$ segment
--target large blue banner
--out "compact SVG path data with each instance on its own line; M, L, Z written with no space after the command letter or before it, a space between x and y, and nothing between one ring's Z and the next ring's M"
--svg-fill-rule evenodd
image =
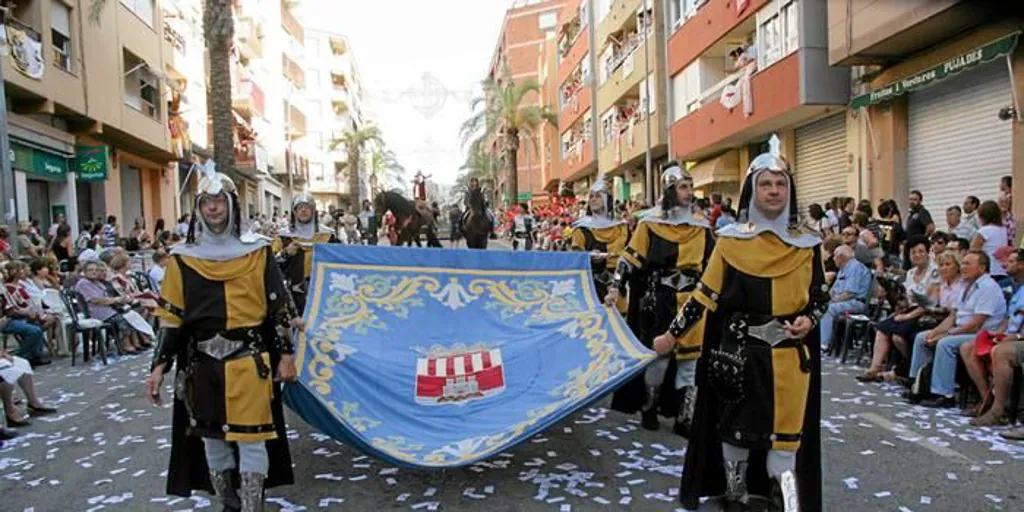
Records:
M306 331L296 351L300 382L286 387L287 404L306 421L327 435L395 464L416 467L450 467L466 465L498 453L525 440L599 398L643 370L656 356L637 341L619 314L604 307L594 291L587 253L512 252L317 245L313 263L313 276L306 308Z

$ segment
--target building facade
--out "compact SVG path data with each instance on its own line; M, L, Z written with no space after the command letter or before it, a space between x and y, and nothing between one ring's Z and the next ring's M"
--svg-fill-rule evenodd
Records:
M161 96L167 77L163 71L166 57L162 15L153 2L111 2L95 22L89 22L86 2L26 0L11 6L5 21L10 54L2 59L9 118L10 154L15 186L15 213L18 221L37 220L45 231L59 213L65 215L75 234L83 222L117 216L124 236L135 223L150 229L158 218L172 218L177 210L175 175L166 168L173 158L167 126L168 109Z
M801 211L809 201L824 201L836 195L847 195L854 172L847 148L847 105L850 95L848 67L829 67L826 3L815 0L750 0L743 2L673 2L669 18L672 33L668 41L668 73L671 85L671 117L670 152L675 159L688 162L699 195L708 196L717 193L737 201L742 180L750 160L767 149L766 142L774 132L782 141L782 154L794 167Z
M850 104L853 133L850 138L860 140L853 158L860 166L859 195L872 199L894 198L904 207L910 190L920 190L939 230L945 228L944 209L961 204L966 195L995 200L1002 175L1024 179L1024 127L1020 104L1024 95L1024 53L1019 42L1024 21L1019 10L1002 9L994 2L908 0L892 5L865 1L857 2L848 10L843 1L829 1L829 60L833 66L854 66L856 93ZM1020 202L1013 206L1018 220L1024 214Z
M522 83L528 80L542 81L540 59L544 55L549 37L553 37L558 27L558 18L568 0L517 0L505 15L487 78L494 83L505 83L510 80L516 83ZM522 134L518 155L517 170L519 198L503 198L513 202L547 202L546 182L542 174L546 165L544 134L548 127L543 127L531 137ZM542 83L541 94L531 93L525 96L522 105L542 105L544 87ZM499 173L499 190L506 190L503 173ZM555 74L551 73L550 78L554 79Z

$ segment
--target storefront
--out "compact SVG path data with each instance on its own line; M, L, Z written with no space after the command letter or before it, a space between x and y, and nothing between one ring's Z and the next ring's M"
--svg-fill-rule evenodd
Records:
M879 191L874 196L904 198L910 190L920 190L938 228L945 229L944 209L962 203L965 196L974 195L984 200L995 198L1000 177L1024 173L1024 168L1015 169L1015 161L1020 162L1024 149L1013 144L1019 124L1012 112L1022 94L1021 83L1014 84L1014 71L1021 59L1018 47L1019 31L1008 33L1005 28L994 26L981 29L926 52L920 57L901 63L886 72L883 83L853 99L851 106L867 113L873 151L873 184ZM903 162L889 155L898 155L901 147L906 147L905 174L901 168ZM894 177L891 183L883 181L890 168ZM1022 114L1018 105L1016 118Z
M797 201L800 214L806 216L808 204L817 203L823 206L833 197L848 196L847 177L849 166L847 143L846 113L842 112L795 128L795 155L794 176L798 192Z
M18 221L38 221L41 232L46 233L58 214L64 214L69 223L75 221L74 209L75 185L69 174L69 159L73 154L55 148L12 137L10 143L10 160L15 182L15 199Z

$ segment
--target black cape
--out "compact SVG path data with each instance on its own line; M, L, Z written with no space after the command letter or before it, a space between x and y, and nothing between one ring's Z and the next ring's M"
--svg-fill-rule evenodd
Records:
M708 311L704 349L696 370L697 399L692 433L685 456L685 462L680 487L680 499L685 508L696 510L700 497L722 495L727 490L718 424L719 403L714 393L704 391L712 388L708 384L708 363L706 355L719 346L724 319L721 313ZM821 371L819 339L819 331L816 327L806 338L812 367L800 446L797 452L795 471L801 512L817 512L823 510L822 487L820 425ZM751 450L750 464L747 476L747 487L750 494L769 495L771 482L766 470L767 450Z

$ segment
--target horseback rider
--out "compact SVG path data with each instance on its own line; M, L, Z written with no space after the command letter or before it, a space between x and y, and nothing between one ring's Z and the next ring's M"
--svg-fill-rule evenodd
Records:
M460 225L465 225L471 212L476 211L485 212L493 226L494 220L493 214L488 210L486 201L478 179L474 177L470 179L469 188L464 198L465 211L462 215Z
M424 175L421 170L418 170L413 181L414 201L427 201L426 180L430 177Z

